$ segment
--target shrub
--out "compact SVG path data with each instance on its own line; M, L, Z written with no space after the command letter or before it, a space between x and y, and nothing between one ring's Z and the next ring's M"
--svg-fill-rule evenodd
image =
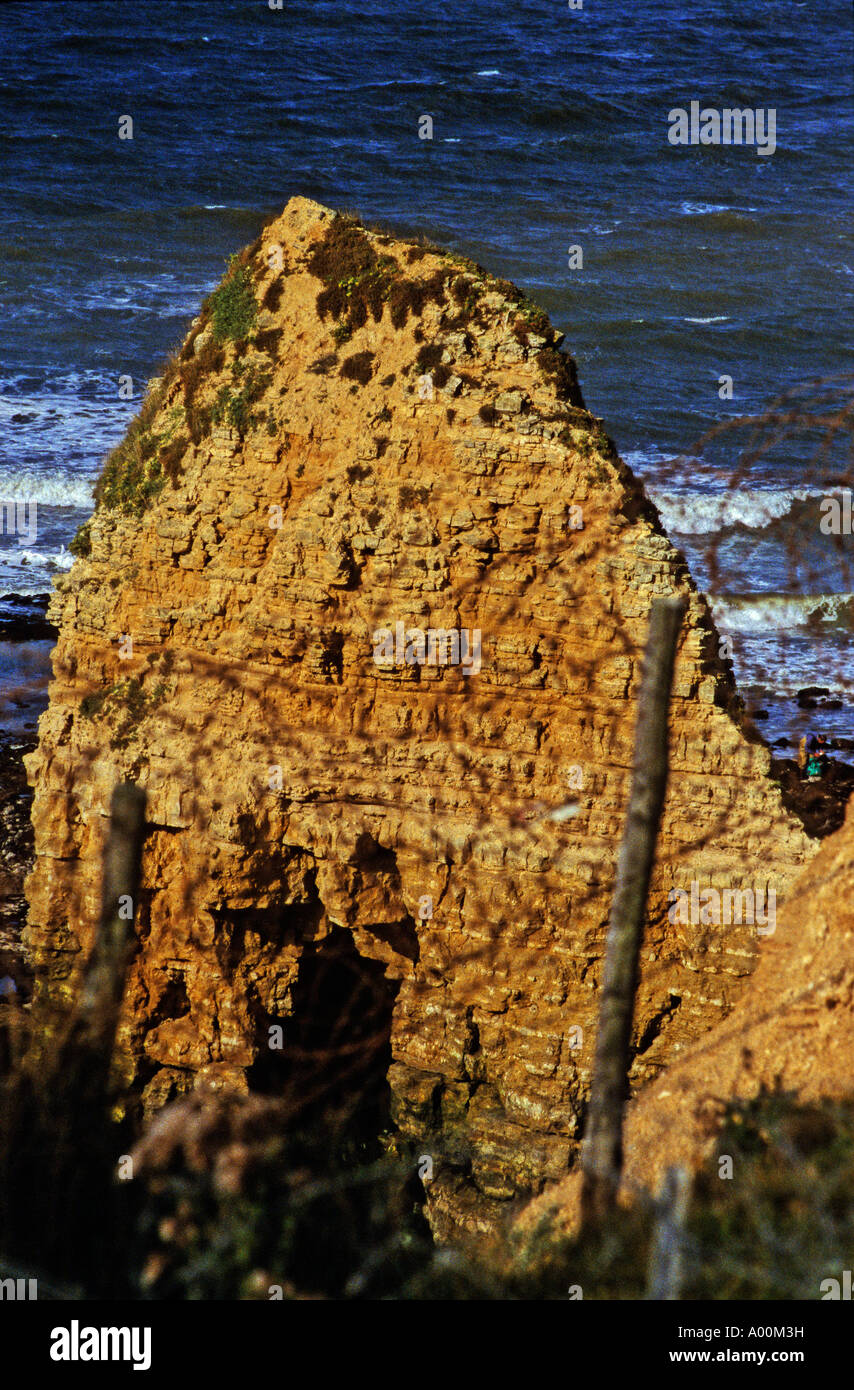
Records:
M77 558L87 558L91 553L91 519L85 522L79 529L69 545L70 552Z
M579 389L575 364L569 356L550 346L538 352L535 359L544 375L555 384L559 399L564 399L577 406L583 406L584 402Z
M211 419L214 424L226 423L237 431L242 436L261 422L262 417L251 410L251 406L262 396L270 384L271 378L270 373L261 371L254 365L245 371L240 363L235 363L232 380L241 384L237 390L226 384L221 387L211 410Z
M324 287L317 297L317 311L322 319L329 315L339 323L334 333L337 343L345 341L366 322L369 312L377 322L381 319L385 303L389 304L393 326L399 328L404 325L410 313L421 314L428 301L443 302L445 285L453 272L442 268L425 280L408 279L392 256L378 255L366 232L356 220L339 214L333 220L324 238L316 244L307 262L308 270L322 281Z
M419 317L429 302L443 303L450 272L441 268L425 280L413 280L402 278L396 282L392 288L389 296L391 319L394 327L399 328L404 326L410 312Z
M188 430L193 443L197 445L210 429L210 412L196 405L196 393L199 387L206 378L222 369L225 359L224 349L212 339L205 344L200 353L181 365L179 373L183 388L184 408Z
M545 311L528 298L523 296L518 302L518 310L521 316L523 326L536 335L549 338L553 337L553 330ZM520 324L518 319L513 331Z
M130 515L141 516L153 498L163 489L165 478L156 455L161 440L142 429L138 422L133 422L124 441L109 454L96 486L95 495L97 504L107 509L115 509Z
M206 306L210 313L213 333L217 342L236 341L246 338L254 326L257 314L257 304L253 293L251 276L245 265L241 265L236 257L232 257L228 274L221 285L206 301Z
M779 1090L762 1092L753 1100L730 1103L716 1146L716 1156L705 1165L696 1182L687 1230L693 1251L683 1296L689 1298L798 1300L820 1298L820 1283L850 1266L850 1253L854 1245L854 1107L850 1101L821 1100L805 1104ZM734 1180L720 1181L718 1155L727 1154L733 1159Z
M398 498L399 504L402 509L412 508L418 504L424 505L430 501L430 491L427 487L416 488L405 484L398 487Z
M181 473L181 461L190 443L189 437L185 433L180 433L169 443L160 450L159 463L165 475L171 482L176 487Z
M462 275L455 278L451 285L451 293L456 303L462 306L467 303L473 290L473 282L467 277Z
M497 278L490 280L490 289L495 292L514 303L520 302L523 298L522 292L511 282L505 279Z
M434 385L440 389L446 385L451 376L451 368L445 364L441 364L434 369L432 374Z

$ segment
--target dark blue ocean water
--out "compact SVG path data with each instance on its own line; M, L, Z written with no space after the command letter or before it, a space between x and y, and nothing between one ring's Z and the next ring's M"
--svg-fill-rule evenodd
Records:
M585 398L645 482L702 583L727 596L717 604L741 677L771 707L777 732L786 723L778 703L808 680L853 690L851 541L834 542L819 532L819 498L852 478L850 435L842 432L817 460L818 427L760 451L730 487L747 433L728 430L700 452L700 436L724 420L762 410L785 389L833 377L822 411L851 399L854 352L848 330L854 286L851 8L847 1L714 0L701 6L666 0L585 0L582 12L554 0L449 5L438 0L290 3L272 11L265 1L38 4L0 5L0 305L0 497L37 503L38 539L0 533L0 592L38 592L71 560L64 548L89 509L92 478L138 406L142 389L224 269L224 261L296 192L449 245L519 283L550 312L577 360ZM667 113L694 100L705 106L775 109L776 152L762 157L754 146L671 146ZM122 115L134 118L134 140L117 139ZM118 378L132 376L134 400L119 399ZM569 246L582 246L583 269L568 268ZM719 399L721 376L733 377L733 399ZM433 140L417 138L425 114L433 120Z

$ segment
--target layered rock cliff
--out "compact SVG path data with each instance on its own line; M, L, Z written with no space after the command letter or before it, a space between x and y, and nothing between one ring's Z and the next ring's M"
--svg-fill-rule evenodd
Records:
M667 1168L677 1164L690 1172L700 1167L715 1147L728 1105L778 1093L796 1105L854 1097L854 919L849 894L854 888L854 804L850 801L844 826L826 841L794 884L773 935L763 942L760 962L728 1016L691 1045L633 1098L626 1113L623 1196L629 1203L642 1191L658 1193ZM543 1221L572 1233L580 1226L580 1171L576 1171L538 1196L521 1214L516 1230L523 1237Z
M460 258L380 234L297 198L232 265L104 469L96 510L51 606L60 629L50 701L28 769L35 788L36 866L30 880L29 948L48 987L62 991L91 940L104 821L114 781L129 776L148 787L150 818L138 928L142 948L129 986L121 1045L127 1071L153 1108L201 1075L225 1086L291 1084L300 1057L352 1056L354 1088L372 1058L387 1068L395 1124L434 1165L426 1189L431 1221L441 1234L489 1223L490 1207L564 1173L575 1146L589 1077L611 886L628 785L639 662L651 597L680 590L690 597L673 686L671 780L652 888L635 1022L633 1081L641 1082L728 1013L761 945L755 925L668 919L673 886L784 891L814 847L783 809L763 744L745 728L707 607L638 484L581 400L574 366L544 314L512 287Z

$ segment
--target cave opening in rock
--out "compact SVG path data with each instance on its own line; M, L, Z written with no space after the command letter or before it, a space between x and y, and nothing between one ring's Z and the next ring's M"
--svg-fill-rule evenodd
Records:
M391 1022L399 982L386 979L383 965L359 955L350 932L336 927L325 939L305 946L293 990L291 1015L273 1022L275 1046L267 1048L248 1074L251 1088L284 1097L300 1129L326 1129L331 1137L367 1158L378 1152L379 1135L390 1126L388 1072L391 1062Z

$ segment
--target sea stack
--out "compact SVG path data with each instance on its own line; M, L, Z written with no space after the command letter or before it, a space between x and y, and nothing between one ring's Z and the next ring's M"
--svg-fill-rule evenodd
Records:
M682 592L688 600L672 691L670 783L652 885L634 1027L634 1084L647 1080L731 1010L765 940L750 922L684 921L670 910L672 889L773 890L780 900L815 847L783 806L766 747L746 722L707 607L643 491L582 399L575 367L545 315L513 286L457 256L392 238L299 197L232 264L104 468L94 517L78 539L76 565L57 582L50 613L59 630L49 704L29 766L36 840L27 940L46 992L65 993L93 938L104 827L115 782L132 779L147 788L149 809L137 958L128 987L119 1045L124 1070L151 1110L203 1078L222 1087L274 1086L282 1055L309 1015L315 1043L327 1025L329 1046L382 1060L400 1143L431 1160L424 1183L430 1220L439 1237L488 1228L509 1201L563 1175L576 1149L591 1069L609 903L628 787L641 656L652 597ZM345 1008L319 967L358 982L358 1008Z

